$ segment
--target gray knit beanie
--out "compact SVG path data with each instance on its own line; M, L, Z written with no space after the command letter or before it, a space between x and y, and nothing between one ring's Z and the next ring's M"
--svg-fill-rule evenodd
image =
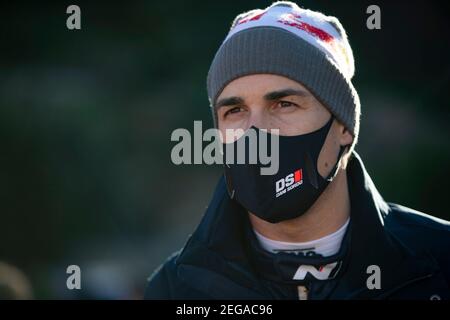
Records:
M360 103L358 95L351 82L354 72L354 63L353 54L344 29L337 18L320 13L298 7L295 3L286 1L279 1L264 9L256 9L240 14L234 19L230 31L217 52L210 67L207 78L207 89L215 123L217 127L217 115L214 107L217 98L228 83L235 79L245 75L266 73L281 75L296 81L308 88L314 95L354 136L353 147L357 140L359 129Z

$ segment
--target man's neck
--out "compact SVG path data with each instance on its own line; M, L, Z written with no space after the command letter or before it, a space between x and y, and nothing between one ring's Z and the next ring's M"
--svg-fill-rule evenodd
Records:
M318 239L328 235L336 231L345 224L350 214L350 202L347 181L346 171L341 169L337 175L309 210L304 214L299 217L293 219L272 224L261 219L249 212L250 222L255 230L262 235L270 239L288 242L304 242Z

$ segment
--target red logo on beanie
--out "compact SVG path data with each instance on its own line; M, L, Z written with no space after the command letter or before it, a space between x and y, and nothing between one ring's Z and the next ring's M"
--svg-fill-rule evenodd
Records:
M276 20L279 22L284 24L307 32L311 35L323 41L328 42L333 41L334 37L322 29L315 27L312 25L305 22L302 22L297 19L301 19L301 16L297 14L286 14L283 18Z
M238 25L251 21L255 21L260 19L266 12L267 11L262 11L262 12L255 14L249 17L243 19L236 24Z

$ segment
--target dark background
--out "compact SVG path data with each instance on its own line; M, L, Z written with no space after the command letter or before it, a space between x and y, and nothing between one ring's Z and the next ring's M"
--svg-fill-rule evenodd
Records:
M178 127L193 131L193 120L203 120L204 129L212 125L206 92L206 75L214 54L224 38L234 17L241 12L270 5L271 1L155 1L125 2L39 2L2 4L0 10L1 49L0 54L0 136L1 140L0 173L0 260L19 269L27 279L34 298L141 298L147 276L172 252L181 246L200 220L221 171L220 166L193 165L175 166L170 162L170 152L175 143L170 141L171 132ZM353 82L361 98L362 110L360 139L357 149L376 185L387 201L396 202L445 219L450 219L450 212L447 207L450 174L449 123L450 56L448 11L445 2L417 1L309 1L297 1L300 6L338 17L347 31L356 61L356 71ZM82 291L66 290L66 267L71 264L80 265L82 272ZM71 31L66 28L66 7L75 3L81 7L81 30ZM366 29L366 7L371 4L380 5L382 30ZM0 280L13 278L0 270Z

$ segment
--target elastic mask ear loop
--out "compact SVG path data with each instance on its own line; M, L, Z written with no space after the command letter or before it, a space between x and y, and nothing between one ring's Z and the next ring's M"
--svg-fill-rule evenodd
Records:
M336 176L338 172L339 166L340 163L342 159L342 155L343 155L345 151L350 145L345 145L340 147L340 152L339 150L337 161L333 169L330 173L326 179L328 182L332 182L333 180Z

